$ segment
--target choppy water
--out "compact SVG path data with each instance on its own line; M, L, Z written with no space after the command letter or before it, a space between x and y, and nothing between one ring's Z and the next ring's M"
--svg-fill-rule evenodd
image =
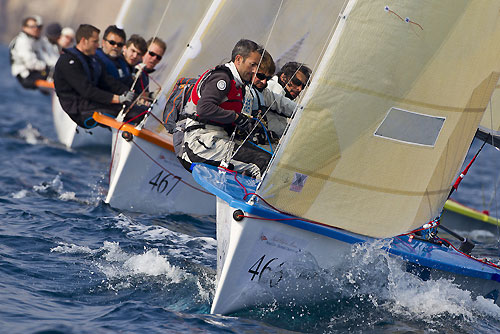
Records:
M53 129L49 97L35 91L24 91L9 74L7 51L3 45L0 49L0 114L0 165L0 333L7 333L281 333L289 331L324 333L364 332L371 333L483 333L500 332L500 309L488 300L471 297L468 291L458 289L452 281L443 280L423 282L403 271L388 258L379 252L361 247L355 250L352 261L356 266L344 268L335 273L321 273L320 278L333 284L333 301L306 304L268 305L228 317L208 315L215 286L216 247L214 222L209 219L197 219L187 216L155 216L116 211L102 202L107 188L108 151L70 151L58 144ZM487 146L454 198L479 210L488 209L494 214L495 202L493 190L498 179L499 153ZM477 231L476 236L481 242L476 248L491 258L498 260L497 236Z

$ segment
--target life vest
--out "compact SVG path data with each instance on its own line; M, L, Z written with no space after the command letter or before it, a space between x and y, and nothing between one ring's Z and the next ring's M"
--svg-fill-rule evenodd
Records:
M129 67L125 60L121 56L117 57L116 62L112 60L99 48L96 52L96 56L101 60L105 67L106 72L115 78L127 84L130 79L131 73Z
M91 83L95 86L97 86L100 77L102 73L102 67L100 63L95 56L86 56L82 53L75 47L73 47L68 49L64 49L64 51L73 55L79 60L82 65L87 77ZM89 63L86 58L90 59L90 67Z
M229 74L231 80L231 84L230 89L227 95L227 99L218 106L226 110L231 110L237 113L241 113L244 98L243 93L243 86L237 87L236 82L233 75L231 71L227 66L222 65L209 70L202 74L196 83L192 91L191 95L190 100L196 107L201 97L199 90L202 84L213 72L222 70Z

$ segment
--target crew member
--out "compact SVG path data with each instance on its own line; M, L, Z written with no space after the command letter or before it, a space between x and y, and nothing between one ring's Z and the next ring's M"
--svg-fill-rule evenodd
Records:
M57 57L53 57L51 51L51 46L47 39L41 36L42 29L43 25L41 17L37 16L27 16L22 23L22 30L11 42L9 46L10 54L11 72L13 76L17 78L20 83L24 88L33 89L37 88L36 83L37 80L46 80L51 72L54 66L57 61Z
M77 47L64 50L56 65L54 77L56 92L62 107L69 116L80 126L90 128L96 125L91 115L96 111L116 117L122 108L123 104L131 103L135 97L134 92L128 91L128 87L105 72L103 66L95 55L97 49L99 45L99 29L91 25L81 24L76 33ZM133 107L127 114L125 120L130 120L139 115ZM102 87L110 87L109 91Z
M199 78L192 91L191 96L185 108L185 113L188 117L185 123L179 122L179 129L185 125L182 141L176 152L185 166L195 162L201 162L217 166L223 163L237 171L259 178L269 162L271 155L245 141L242 146L238 149L230 138L231 135L236 128L243 133L243 137L251 131L253 127L248 116L241 113L245 91L245 84L249 82L256 72L262 51L261 47L253 41L243 39L237 42L233 49L230 62L207 71ZM232 159L230 159L237 148L238 150Z

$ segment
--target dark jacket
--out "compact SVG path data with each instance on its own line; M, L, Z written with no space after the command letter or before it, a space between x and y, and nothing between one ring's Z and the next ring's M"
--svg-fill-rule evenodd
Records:
M78 125L81 121L80 116L83 111L88 111L96 108L96 106L111 106L111 102L114 94L120 95L128 90L127 86L109 75L104 71L102 63L94 56L86 56L75 48L63 50L65 51L60 57L55 67L54 78L55 89L60 102L63 109ZM104 89L104 87L109 87L109 91Z
M111 58L106 55L100 47L96 52L96 56L101 62L104 66L105 71L110 75L124 83L126 85L130 87L132 80L132 75L130 71L129 67L125 60L121 55L114 59Z

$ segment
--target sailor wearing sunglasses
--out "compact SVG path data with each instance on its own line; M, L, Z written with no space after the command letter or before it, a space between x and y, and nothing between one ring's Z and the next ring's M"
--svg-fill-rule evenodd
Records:
M155 92L148 93L156 88L151 87L149 77L155 70L156 65L161 61L163 56L167 49L167 45L164 41L157 37L154 38L150 38L147 43L147 50L144 54L142 58L142 63L137 65L134 71L134 77L140 72L140 76L137 81L135 88L137 93L139 91L142 95L150 99L154 98Z
M122 55L122 51L126 40L126 35L124 30L119 28L115 25L111 25L105 30L102 41L102 48L97 49L96 54L97 58L102 62L107 73L125 84L128 84L132 81L130 69Z
M261 126L255 134L253 139L254 143L265 146L277 143L283 132L279 118L287 118L291 116L297 104L281 93L276 93L270 90L267 86L275 71L275 64L271 55L265 50L258 70L254 76L250 85L251 89L246 90L245 100L243 112L247 113L260 120Z
M272 92L283 95L292 100L296 100L299 95L305 88L309 80L311 73L311 69L302 63L294 62L287 62L281 69L268 83L268 87ZM269 114L269 127L278 138L282 136L291 115L285 113Z

